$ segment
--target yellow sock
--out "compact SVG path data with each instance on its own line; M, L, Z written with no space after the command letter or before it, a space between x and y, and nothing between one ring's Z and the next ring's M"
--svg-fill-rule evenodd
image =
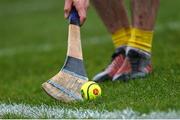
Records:
M128 42L128 46L132 47L137 48L146 52L147 52L151 53L152 43L153 35L153 31L144 30L137 28L131 28L131 37Z
M120 29L113 34L112 33L112 38L115 48L121 47L122 46L126 46L128 43L129 38L130 40L131 33L131 29L129 28L123 28L121 29Z

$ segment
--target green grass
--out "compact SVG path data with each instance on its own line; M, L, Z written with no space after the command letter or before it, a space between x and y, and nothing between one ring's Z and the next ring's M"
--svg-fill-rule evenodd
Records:
M41 84L57 73L63 64L66 55L67 37L67 28L68 24L63 17L63 0L1 0L0 3L0 103L22 103L34 105L46 104L49 105L55 105L72 108L84 108L101 110L106 109L110 111L123 109L129 107L140 112L149 112L153 110L161 110L166 111L170 109L180 110L180 57L179 53L180 49L180 16L178 9L180 2L179 0L169 1L171 0L162 0L157 23L153 46L153 55L154 73L145 79L136 80L125 83L121 82L111 83L113 82L108 82L101 84L103 94L101 98L97 100L67 104L55 101L44 93L41 88ZM85 24L81 29L82 33L83 50L85 66L86 66L89 78L90 78L107 65L113 51L113 47L110 36L108 33L92 7L90 7L87 20ZM8 115L3 118L18 118L21 116Z
M4 119L10 119L14 118L19 119L33 119L31 118L27 118L23 116L19 115L9 114L5 114L5 115L1 117Z

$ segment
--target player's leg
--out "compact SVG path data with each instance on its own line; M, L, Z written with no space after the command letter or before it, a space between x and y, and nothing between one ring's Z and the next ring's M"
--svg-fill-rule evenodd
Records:
M151 57L151 52L153 35L154 27L157 13L159 5L159 0L131 0L132 8L132 19L131 38L129 39L128 46L126 52L127 56L124 63L121 68L118 71L114 77L113 80L126 79L132 78L143 77L152 72Z
M117 71L121 66L124 59L125 50L125 46L127 45L128 40L130 37L130 26L128 20L128 18L125 7L124 6L124 1L122 0L92 0L92 4L93 4L96 10L106 27L108 31L112 34L112 38L116 51L114 55L113 56L112 63L102 72L98 74L92 79L96 81L96 82L103 81L106 79L112 79L112 78Z

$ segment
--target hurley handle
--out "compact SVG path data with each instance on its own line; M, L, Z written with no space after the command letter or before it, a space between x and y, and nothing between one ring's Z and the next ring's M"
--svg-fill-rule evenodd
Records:
M80 26L80 18L77 11L75 7L73 7L70 13L69 18L69 23L72 24Z

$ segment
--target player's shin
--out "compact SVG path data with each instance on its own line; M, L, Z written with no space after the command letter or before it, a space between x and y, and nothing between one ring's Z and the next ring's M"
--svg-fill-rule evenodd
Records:
M126 58L122 68L118 70L118 71L114 77L113 76L113 80L118 80L122 78L124 78L120 76L127 76L129 77L124 77L130 79L131 78L143 77L152 72L151 56L151 52L153 35L153 29L155 24L155 20L159 4L159 0L131 0L132 6L132 22L131 37L128 42L126 50Z
M106 80L112 80L112 79L114 75L121 66L123 62L125 55L125 48L128 42L128 40L130 37L130 27L126 10L124 5L124 1L122 0L92 0L92 2L95 8L101 19L105 25L108 31L111 33L112 37L113 43L116 49L113 55L112 56L112 60L111 62L106 69L96 75L95 76L93 79L94 81L98 82Z

